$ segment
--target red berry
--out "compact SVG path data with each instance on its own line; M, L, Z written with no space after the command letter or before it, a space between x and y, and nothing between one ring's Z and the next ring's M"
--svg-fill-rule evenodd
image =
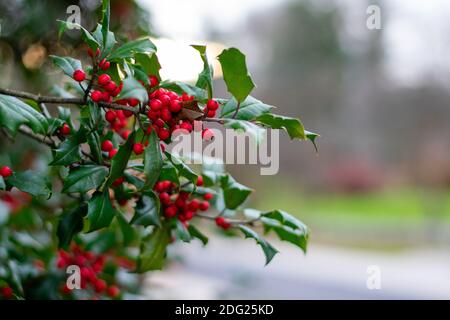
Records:
M192 125L188 122L185 121L180 124L180 128L189 131L187 132L191 132L193 129Z
M105 281L101 279L97 279L95 283L94 284L95 290L97 293L101 293L102 292L106 289L107 285Z
M106 74L103 74L99 76L98 80L98 84L102 86L106 85L110 80L111 82L111 80L110 76Z
M125 140L127 140L131 132L130 130L126 130L121 133L121 137Z
M203 178L201 175L199 176L198 177L196 185L199 186L203 186L204 183Z
M94 56L93 52L91 48L87 48L89 49L87 51L89 56L92 57ZM98 48L97 47L95 55L96 57L100 55L100 49Z
M133 107L137 106L139 104L139 100L134 98L130 98L128 101L129 105Z
M159 99L163 105L164 106L169 106L171 102L171 100L169 96L165 94L164 95L160 95L159 98Z
M112 298L116 298L117 297L120 295L120 290L117 286L113 285L107 288L107 295Z
M205 201L204 201L200 203L199 208L202 211L207 211L209 208L209 202Z
M169 108L171 112L176 113L180 111L182 107L180 101L178 100L172 100L170 104L170 107Z
M73 75L73 79L78 82L81 82L85 80L85 72L82 70L78 69L74 71Z
M214 111L218 109L219 105L218 102L212 99L211 99L207 101L207 105L206 105L208 110Z
M124 181L125 180L124 177L120 177L116 179L112 184L112 186L117 187L121 185Z
M113 143L109 140L105 140L102 144L101 147L102 151L108 152L112 150L114 146L113 147Z
M101 92L97 90L94 90L91 94L91 99L95 102L99 102L101 101L103 96Z
M150 102L150 106L151 110L155 111L159 111L162 107L162 102L160 100L156 99L155 99Z
M105 102L112 102L112 99L109 93L105 91L106 92L102 92L102 97L101 99Z
M159 197L162 204L167 205L170 203L170 196L167 192L163 192L159 194Z
M110 110L108 111L107 111L105 115L105 119L110 123L112 123L116 120L117 116L115 111Z
M217 225L225 230L229 229L231 226L231 224L224 218L220 216L216 218L215 221Z
M110 62L105 59L103 59L99 64L99 65L102 70L106 70L109 69L110 65Z
M128 199L121 199L119 200L118 201L118 202L120 206L124 206L128 203Z
M117 154L118 150L119 149L113 149L109 151L109 158L111 159Z
M144 146L140 143L135 143L133 146L133 150L136 155L139 155L143 153L144 151Z
M114 81L110 81L110 83L109 81L105 87L105 89L109 92L114 92L117 88L117 86L115 82Z
M168 111L170 110L165 108L161 110L161 118L165 121L167 122L171 120L172 119L172 115L170 111Z
M163 141L169 138L170 136L170 132L169 130L165 128L161 128L158 133L158 138L159 136L160 140L164 140Z
M207 115L207 117L211 118L215 117L216 113L216 111L214 110L208 110Z
M165 216L168 218L172 218L176 216L178 210L176 206L172 205L172 206L167 207L164 211Z
M115 112L117 116L118 120L119 118L120 120L125 119L125 115L123 111L124 110L116 110Z
M65 122L62 127L60 129L60 133L65 136L69 135L71 131L71 129Z
M194 211L194 212L198 210L199 209L199 205L200 205L199 201L195 199L194 199L190 202L189 202L188 206L189 210Z
M190 220L194 217L195 213L192 211L186 211L184 214L184 216L186 220Z
M6 299L11 299L13 296L13 292L12 288L11 288L8 286L1 289L2 296Z
M202 132L202 138L207 141L211 141L214 137L214 132L208 128L205 128Z
M209 193L207 193L203 195L203 199L208 201L212 199L213 198L213 194Z
M13 172L11 168L7 166L3 166L2 168L1 166L0 172L0 176L4 177L2 178L7 178L13 174Z
M152 87L156 87L159 83L158 78L156 76L152 75L150 75L149 78L150 86Z

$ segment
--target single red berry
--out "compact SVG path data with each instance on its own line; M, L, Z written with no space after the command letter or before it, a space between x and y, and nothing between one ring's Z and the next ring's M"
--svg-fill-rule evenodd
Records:
M136 155L139 155L143 153L144 151L144 146L140 143L135 143L133 146L133 150Z
M221 216L219 216L215 218L216 225L220 227L221 227L224 222L225 222L225 218Z
M13 174L13 172L11 168L7 166L3 166L2 168L1 166L0 172L0 176L4 177L2 178L7 178Z
M99 64L99 65L102 70L106 70L109 69L110 65L110 62L105 59L102 59L100 63Z
M188 206L189 210L194 211L194 212L198 210L199 208L200 202L198 200L194 199L193 200L189 202Z
M202 211L207 211L209 208L209 202L205 201L204 201L200 203L199 208Z
M208 110L207 115L207 117L211 118L215 117L216 113L216 111L212 110Z
M196 185L199 186L203 186L204 183L203 178L200 174L197 179L197 181Z
M180 124L180 128L189 131L187 132L191 132L193 129L192 125L189 122L185 121Z
M118 150L119 149L113 149L109 151L109 155L108 155L110 159L111 159L117 154Z
M162 204L167 205L170 203L170 196L167 192L163 192L159 194L159 197Z
M161 128L158 133L158 138L159 136L160 140L164 140L163 141L169 138L170 136L170 132L169 130L165 128Z
M206 105L208 110L212 110L213 111L217 110L219 106L218 102L212 99L208 100Z
M94 285L95 289L96 292L99 293L103 292L106 289L107 285L105 281L101 279L97 279Z
M71 129L68 125L67 123L64 123L62 127L60 129L60 133L65 136L69 135L71 131Z
M125 130L121 133L121 137L125 140L127 140L131 132L130 130Z
M138 105L139 104L139 100L134 98L130 98L129 100L128 98L128 102L130 106L134 107Z
M152 87L156 87L159 83L158 78L156 76L152 75L150 75L149 78L150 86Z
M105 140L102 144L101 147L102 151L108 152L112 150L114 146L113 147L113 143L109 140Z
M108 110L110 111L107 111L105 115L105 119L110 123L112 123L116 120L117 116L116 112L112 110Z
M102 94L103 93L97 90L94 90L91 94L91 99L95 102L99 102L101 101L103 96Z
M162 107L162 102L160 100L156 99L152 100L151 99L150 106L151 110L155 111L159 111Z
M163 128L165 125L164 119L163 121L160 117L159 119L156 119L155 124L157 126L161 128Z
M121 120L126 118L125 114L124 114L123 110L117 110L115 111L117 118Z
M185 220L189 221L190 220L194 217L195 213L196 212L190 211L186 211L184 214Z
M85 80L85 76L86 76L84 71L79 69L78 69L74 71L73 75L73 79L78 82L81 82Z
M120 290L117 286L113 285L107 288L107 295L112 298L116 298L117 297L120 295Z
M172 218L176 216L178 210L176 206L172 205L168 207L164 210L165 217L166 216L168 218Z
M116 179L112 184L112 186L117 187L121 185L124 181L125 180L124 177L120 177Z
M98 84L102 86L106 85L111 81L111 77L107 74L103 74L99 76L98 80Z
M118 202L120 206L124 206L128 203L128 199L121 199L119 200L118 201Z
M11 287L8 286L1 289L2 296L6 299L11 299L13 296L13 291Z
M158 99L160 100L164 107L165 106L169 106L171 102L171 101L170 97L166 94L162 95L160 95Z
M112 92L114 92L117 88L117 86L115 82L113 81L111 81L107 83L105 87L106 90L111 93Z
M180 111L182 107L180 101L178 100L172 100L170 104L170 107L169 108L171 112L176 113Z
M166 108L161 110L161 117L164 121L168 122L172 119L172 115L170 111L168 111L170 110Z
M106 91L104 92L102 92L102 97L101 99L105 102L109 103L112 102L112 98L108 92Z
M203 195L203 199L207 201L211 200L213 198L213 194L209 193L207 193Z
M214 137L214 133L211 129L207 128L205 128L202 132L202 138L206 141L211 141Z

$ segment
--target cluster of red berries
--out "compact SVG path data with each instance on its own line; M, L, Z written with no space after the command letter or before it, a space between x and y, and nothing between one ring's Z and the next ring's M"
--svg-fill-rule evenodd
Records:
M215 221L217 226L225 230L229 229L231 227L231 223L224 218L225 217L219 216L215 218Z
M213 198L213 194L207 193L204 195L202 200L193 197L193 195L188 192L183 191L179 191L176 184L167 180L156 182L154 189L154 191L158 193L164 215L167 218L177 218L186 225L188 221L192 219L198 211L205 211L209 209L210 205L208 201ZM203 180L200 175L196 184L199 186L203 185Z
M13 289L11 287L7 286L4 286L0 288L0 298L8 300L12 298L13 298Z
M1 168L0 166L0 176L1 176L5 179L12 175L13 173L12 169L10 167L6 166L2 166Z
M106 281L100 278L99 276L104 270L106 260L106 256L101 254L95 254L92 252L83 250L79 245L72 245L70 252L60 250L58 254L57 267L61 269L65 268L70 265L76 265L80 267L81 277L81 289L87 289L89 285L97 294L105 293L112 298L117 298L120 294L120 289L115 285L108 285ZM62 286L61 290L63 294L70 294L71 291L66 284Z

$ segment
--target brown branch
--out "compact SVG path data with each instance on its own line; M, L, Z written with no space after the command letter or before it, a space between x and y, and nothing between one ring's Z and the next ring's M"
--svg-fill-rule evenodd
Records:
M240 101L238 101L236 109L232 117L234 119L235 119L239 111L240 107Z
M45 136L39 135L34 133L30 128L24 126L20 126L22 127L19 127L19 132L33 139L38 142L45 144L53 148L57 147L56 146L55 142L51 139Z
M0 88L0 94L26 99L32 100L40 104L41 103L64 104L85 105L86 103L85 99L80 98L66 98L50 96L46 96L38 95L20 91L2 88ZM98 105L101 107L112 109L129 111L136 115L139 113L139 110L135 108L121 105L114 103L99 102Z

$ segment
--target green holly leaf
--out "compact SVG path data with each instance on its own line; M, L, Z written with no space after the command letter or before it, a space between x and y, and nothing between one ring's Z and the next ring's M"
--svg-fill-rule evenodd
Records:
M84 203L76 207L63 213L59 220L57 229L58 245L61 248L68 248L72 240L75 235L82 231L83 225L83 218L87 213L87 205Z
M209 63L208 58L206 52L206 46L202 45L192 45L193 48L198 51L200 55L203 62L203 69L201 73L199 74L198 79L196 83L196 87L204 89L207 89L209 99L212 99L213 95L213 68L211 64Z
M223 125L227 128L231 128L238 132L245 132L249 134L255 141L258 145L264 140L264 136L265 130L251 122L243 120L227 119Z
M123 176L126 168L128 164L129 159L132 153L135 139L135 131L128 137L128 139L119 149L117 153L113 158L111 162L111 167L109 176L107 181L107 185L109 185L119 178Z
M65 74L71 78L73 77L73 74L75 70L82 70L82 66L81 61L70 57L61 57L52 55L48 56L50 57L55 65L62 69L62 70Z
M132 226L130 224L122 213L117 211L116 214L116 220L118 223L121 233L123 245L126 246L133 242L137 237L135 228Z
M98 163L102 163L103 160L99 134L94 131L87 135L87 140L90 150L90 152L94 160Z
M161 170L161 172L159 176L159 180L168 180L175 183L175 184L179 185L179 180L178 173L175 167L169 162L165 162Z
M90 48L95 52L97 48L101 47L100 46L100 43L94 38L92 34L79 24L61 20L57 20L59 24L59 31L58 36L61 37L64 32L68 29L73 30L73 29L77 29L81 30L82 34L82 38L85 43L87 43Z
M157 77L160 82L161 80L160 74L159 72L161 68L158 58L156 54L157 53L145 54L137 53L135 56L136 62L143 67L144 70L147 75L153 75Z
M208 241L208 238L195 227L194 225L190 224L189 223L188 230L192 238L196 238L200 240L203 244L203 245L207 245Z
M151 41L148 37L131 41L126 43L116 49L109 55L108 60L110 61L119 62L124 59L133 58L136 53L143 53L150 54L156 52L156 47Z
M299 119L267 113L265 113L256 118L258 122L273 129L282 129L286 130L289 135L291 139L305 139L306 137L305 131L303 125Z
M269 243L257 233L253 230L243 225L238 225L239 229L241 230L245 237L246 238L253 238L261 247L262 248L265 255L266 261L266 265L270 263L270 262L273 258L278 252L278 250L276 249Z
M253 120L264 114L268 113L274 107L270 105L265 104L259 100L249 95L245 100L241 102L239 106L239 110L236 115L235 119L242 120ZM236 99L232 98L221 108L220 118L232 118L236 112L238 105Z
M146 177L146 181L144 187L145 189L149 189L153 188L159 177L164 163L163 162L159 140L154 129L152 131L149 138L149 145L145 148L144 155L144 173Z
M164 264L166 253L166 249L171 239L170 232L167 227L163 227L154 229L153 232L142 241L140 250L140 254L137 261L137 267L136 272L141 273L148 271L155 270L161 270Z
M229 49L225 49L218 57L220 63L222 67L223 76L229 92L233 95L236 100L241 102L245 100L255 86L252 80L248 71L245 59L245 55L235 48L231 48Z
M64 180L64 187L62 191L64 193L85 193L91 190L98 188L103 183L109 172L107 167L94 165L85 165L71 170L68 176Z
M316 143L316 139L320 136L319 134L315 133L305 130L306 138L312 142L314 147L316 151L317 152L318 152L318 148Z
M108 227L111 223L115 215L115 211L112 205L110 200L109 191L107 190L103 192L95 192L91 198L88 203L88 210L85 226L85 230L88 232L94 231L106 227Z
M180 157L174 154L170 154L170 153L166 151L165 154L168 159L173 165L176 168L180 175L186 178L192 183L196 185L198 179L198 175L188 166L182 161Z
M129 76L123 82L123 87L121 92L119 96L119 99L133 98L137 99L141 102L148 100L148 94L146 90L139 81L134 78Z
M299 247L306 253L307 248L307 244L309 236L309 231L306 225L294 217L287 213L283 211L279 210L273 210L265 213L261 213L261 221L263 222L264 228L266 232L273 231L277 234L280 239L284 241L287 241Z
M234 210L242 204L246 200L253 190L235 181L230 175L226 174L221 177L220 181L222 190L223 190L224 200L226 208Z
M15 172L13 175L6 179L7 183L13 186L22 191L30 194L34 196L44 196L42 197L50 198L52 194L51 185L46 174L29 171L22 172Z
M188 229L180 220L176 219L175 222L175 231L177 238L183 241L188 243L190 242L192 238L190 233L188 230Z
M84 127L80 127L79 131L72 135L67 139L54 151L54 155L53 160L49 165L53 166L60 165L66 166L81 160L81 156L80 145L86 141L86 130Z
M26 103L14 97L4 95L0 95L0 126L8 129L15 135L21 125L28 125L35 133L46 134L48 127L48 123L45 117Z
M4 179L1 175L0 177L0 190L5 190L6 187Z
M160 203L159 198L153 191L149 191L144 194L138 201L135 210L135 214L129 224L141 225L145 227L152 225L160 227L161 226L160 217Z

